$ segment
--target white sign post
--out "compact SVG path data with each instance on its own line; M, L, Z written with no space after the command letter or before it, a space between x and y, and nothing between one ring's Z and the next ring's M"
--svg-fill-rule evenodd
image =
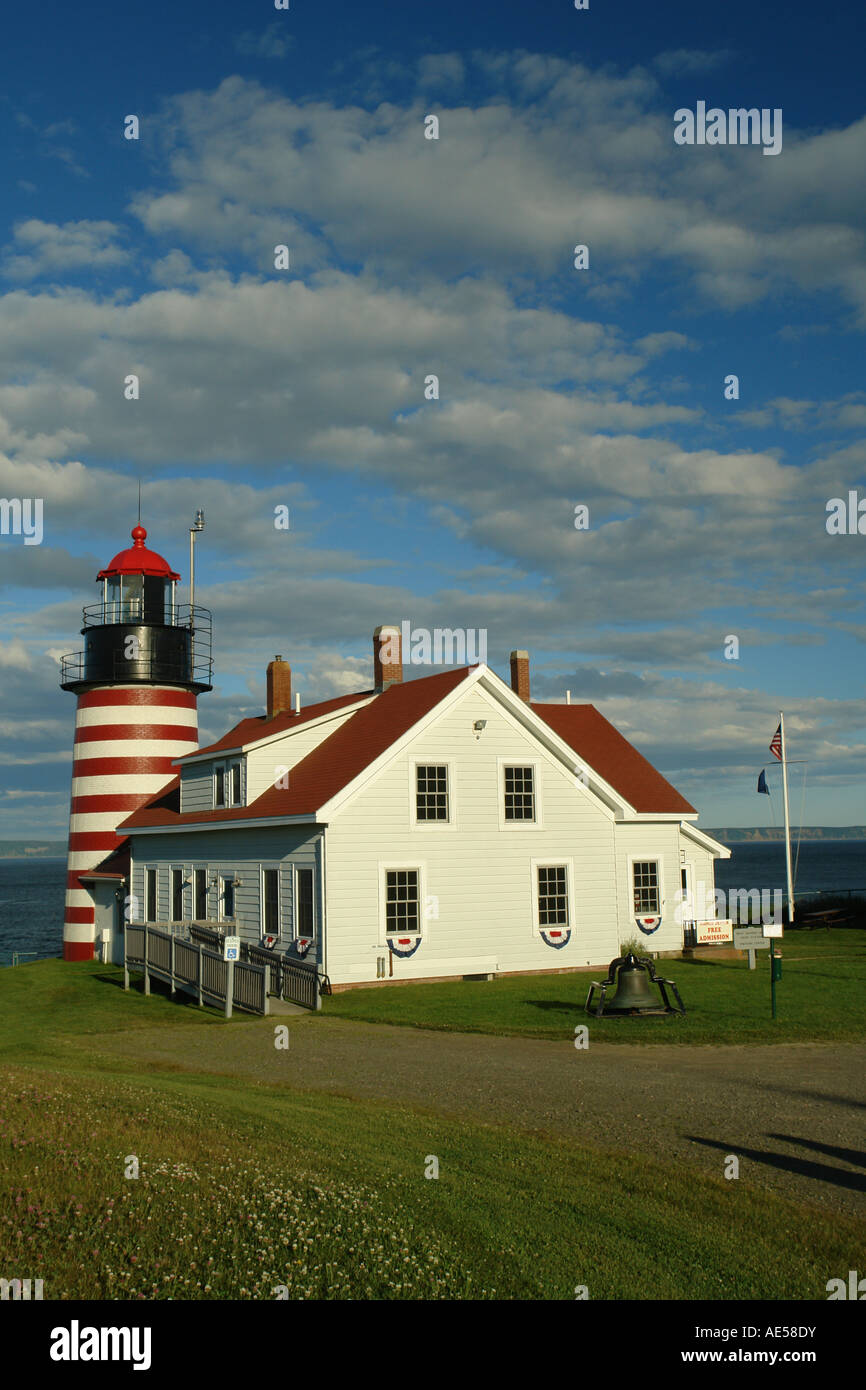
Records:
M225 936L224 941L223 958L227 962L226 985L225 1017L230 1019L232 1015L233 989L234 964L240 957L240 936Z
M759 926L743 926L734 928L734 944L737 949L748 953L748 968L752 970L756 969L756 949L770 949L770 943L766 930Z

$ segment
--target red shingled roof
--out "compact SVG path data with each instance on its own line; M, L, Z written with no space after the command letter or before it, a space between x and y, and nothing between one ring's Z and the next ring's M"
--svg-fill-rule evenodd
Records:
M118 826L118 834L139 828L310 815L315 813L429 712L475 668L461 668L389 687L348 718L290 771L289 788L270 787L248 806L179 814L178 776ZM592 705L532 704L531 710L640 813L693 814L695 810L672 786ZM270 720L262 716L243 720L219 741L199 751L213 753L242 747L272 733L279 733L371 695L372 691L361 695L343 696L306 708L300 716L286 713Z
M532 704L531 708L596 772L618 792L640 813L695 813L695 809L675 789L593 705Z
M291 712L282 713L269 720L266 715L250 717L242 720L220 739L213 744L194 750L195 755L236 750L274 734L279 734L288 729L294 729L307 722L372 696L375 692L371 690L360 694L344 695L303 708L298 714Z
M118 831L128 831L145 826L152 827L306 815L316 812L430 711L470 673L471 668L463 668L389 687L348 719L290 771L289 788L270 787L248 806L182 814L163 803L171 801L176 782L161 790L150 802L123 821ZM286 727L294 727L293 716L286 716Z

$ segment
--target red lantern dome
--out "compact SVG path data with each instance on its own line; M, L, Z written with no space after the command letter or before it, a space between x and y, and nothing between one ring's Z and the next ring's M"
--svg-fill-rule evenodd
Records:
M132 531L133 546L118 553L107 567L99 572L97 578L102 579L127 574L139 574L179 581L180 575L172 571L167 561L156 552L147 548L145 544L147 533L146 529L139 524Z

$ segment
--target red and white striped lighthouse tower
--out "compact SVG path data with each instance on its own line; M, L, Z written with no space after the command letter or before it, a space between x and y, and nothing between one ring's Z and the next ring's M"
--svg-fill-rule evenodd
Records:
M175 602L178 576L161 556L145 546L147 532L140 524L132 530L133 546L119 553L97 577L102 584L102 601L84 609L84 650L62 658L62 687L78 695L72 774L69 845L63 952L67 961L89 960L95 955L95 902L82 878L127 843L115 827L175 776L171 760L198 747L197 693L211 688L210 613Z

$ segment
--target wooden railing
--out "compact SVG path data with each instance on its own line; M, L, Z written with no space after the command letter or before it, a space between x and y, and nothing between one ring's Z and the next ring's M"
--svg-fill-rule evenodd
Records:
M172 995L178 989L196 996L200 1006L205 1002L222 1004L226 1017L231 1017L233 1005L253 1013L269 1014L267 967L249 962L228 962L200 941L186 940L152 925L128 925L124 932L124 989L128 991L130 967L143 969L146 995L150 993L151 977L169 982Z
M145 947L145 927L140 924L128 924L125 933L125 963L144 964L146 948L149 973L170 983L172 989L184 988L198 996L199 1000L217 1001L227 1006L227 978L228 964L223 958L224 931L221 924L212 926L201 923L166 923L146 926L147 940ZM321 1009L321 994L331 992L327 976L320 975L315 964L294 960L259 946L241 942L240 960L233 964L232 1002L242 1008L261 1013L267 1012L263 1002L269 996L279 998L311 1010Z

